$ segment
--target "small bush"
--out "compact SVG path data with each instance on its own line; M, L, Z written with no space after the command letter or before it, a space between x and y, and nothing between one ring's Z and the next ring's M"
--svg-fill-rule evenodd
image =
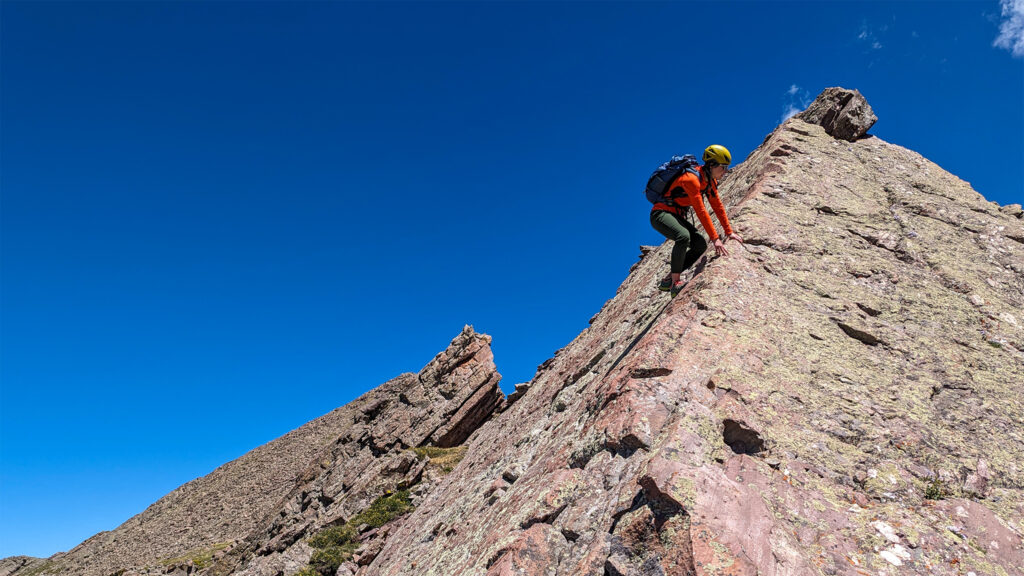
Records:
M375 528L383 525L393 519L412 510L413 506L411 502L409 489L387 494L374 501L371 506L355 517L360 520L354 524L357 526L361 523L365 523Z
M389 493L377 499L365 510L353 517L346 524L330 526L320 531L309 539L309 543L315 550L311 558L309 566L301 571L297 576L332 576L343 563L350 559L359 546L357 529L361 525L366 524L373 528L379 527L413 509L408 489L393 493Z
M356 535L354 528L348 523L343 525L338 525L330 526L322 530L310 538L309 542L312 547L322 549L334 546L339 546L354 539Z
M325 548L315 550L312 555L310 561L311 566L315 567L321 574L333 575L341 564L350 559L359 545L357 542L348 542L339 546L332 546Z
M948 491L942 481L937 478L934 478L925 489L924 498L931 500L939 500L943 499L948 495Z

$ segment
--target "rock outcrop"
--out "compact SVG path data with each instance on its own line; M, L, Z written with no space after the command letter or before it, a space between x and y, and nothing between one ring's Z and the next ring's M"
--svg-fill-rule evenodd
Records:
M1018 208L994 206L960 180L913 152L863 134L864 106L836 105L835 92L828 89L810 108L834 110L811 123L798 115L778 127L720 186L732 223L747 244L730 243L730 257L704 259L687 273L688 285L674 300L655 288L667 269L672 243L645 249L623 284L579 336L539 366L534 378L497 410L496 375L483 337L466 332L417 377L401 377L345 408L337 432L294 478L265 516L209 563L145 568L139 563L102 566L141 573L291 575L303 570L353 576L672 575L1024 575L1024 399L1024 225ZM431 404L412 393L443 394L460 389L463 399L437 404L436 413L471 416L467 425L388 411ZM415 509L377 525L364 520L382 496L407 488ZM459 447L461 459L440 472L404 449L425 444ZM319 540L340 528L353 548L327 561ZM93 566L66 563L84 555L78 548L60 560L70 573L109 576Z
M46 560L27 556L14 556L0 559L0 576L10 576L19 571L23 574L45 564Z
M854 141L864 136L877 120L877 116L860 92L856 90L848 90L838 87L828 88L804 111L796 116L806 122L822 126L829 135L848 141Z

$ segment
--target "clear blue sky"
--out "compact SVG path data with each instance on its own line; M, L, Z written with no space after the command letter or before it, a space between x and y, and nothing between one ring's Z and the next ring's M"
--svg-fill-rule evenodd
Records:
M861 89L880 118L871 133L921 153L1001 204L1024 201L1024 63L1021 45L1022 0L954 2L465 3L15 2L0 2L2 281L2 389L0 403L0 554L48 556L123 522L169 491L406 371L417 371L468 323L490 335L506 393L579 332L624 278L642 244L658 243L641 190L650 171L669 156L723 143L742 161L793 107L801 108L827 85Z

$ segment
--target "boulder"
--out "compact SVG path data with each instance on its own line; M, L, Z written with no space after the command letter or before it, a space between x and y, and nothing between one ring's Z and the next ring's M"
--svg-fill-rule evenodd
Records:
M836 138L850 141L854 141L864 136L877 120L870 105L859 91L835 87L825 89L806 110L795 116L806 122L822 126L826 132Z

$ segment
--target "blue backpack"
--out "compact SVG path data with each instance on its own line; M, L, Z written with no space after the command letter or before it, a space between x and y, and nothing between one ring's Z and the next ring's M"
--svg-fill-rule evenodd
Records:
M690 172L699 176L698 169L700 165L695 155L685 155L683 156L674 156L655 170L649 179L645 191L646 198L653 204L662 203L673 204L672 200L665 195L670 191L671 184L684 172Z

